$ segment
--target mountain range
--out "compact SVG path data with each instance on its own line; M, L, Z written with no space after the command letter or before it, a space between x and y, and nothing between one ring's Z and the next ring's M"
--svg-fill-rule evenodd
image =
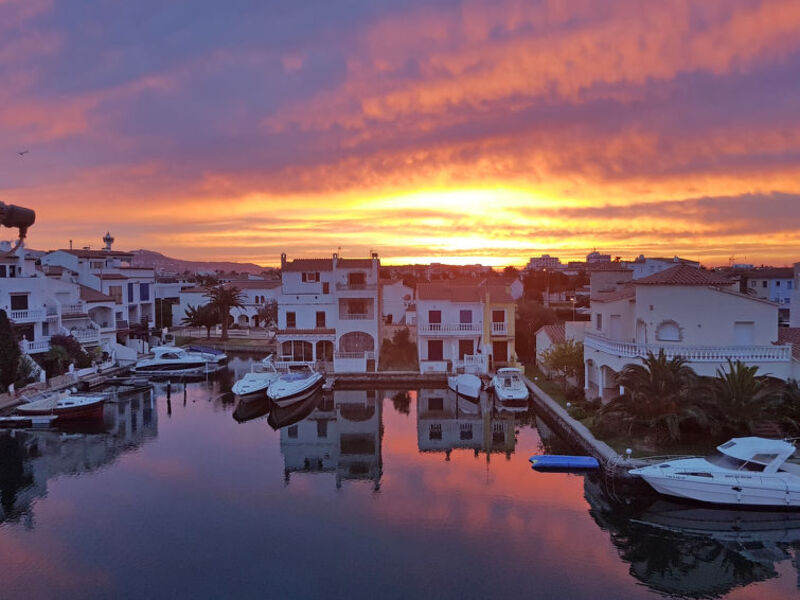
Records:
M258 274L275 270L271 267L265 267L252 263L242 263L227 261L194 261L178 259L166 256L158 252L143 249L133 250L132 266L152 267L159 271L163 271L181 273L185 271L196 272L210 272L219 271L229 272L234 271L239 273Z

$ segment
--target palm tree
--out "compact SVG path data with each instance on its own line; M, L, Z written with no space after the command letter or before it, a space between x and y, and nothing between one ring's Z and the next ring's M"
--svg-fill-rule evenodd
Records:
M233 308L244 308L244 298L240 290L234 286L217 285L208 289L207 295L211 300L209 304L217 310L222 327L222 331L221 340L228 340L228 321L230 317L230 310Z
M185 312L185 316L182 320L182 324L191 327L206 328L207 334L207 339L210 339L210 330L219 322L218 317L218 311L209 304L196 307L189 305Z
M257 313L257 316L264 328L268 328L277 325L278 319L278 305L276 300L270 299L260 307Z
M727 370L717 369L715 377L709 381L704 391L720 412L727 427L734 433L750 430L754 424L763 419L782 401L783 383L763 375L756 375L758 366L749 366L738 360L734 362L729 359Z
M617 378L618 383L624 387L625 392L602 408L600 412L601 422L617 420L628 426L629 434L635 429L653 431L659 436L666 436L673 441L680 439L681 427L690 421L702 426L712 425L701 399L695 393L698 377L682 357L676 357L668 360L662 348L657 355L650 352L641 364L629 364L624 367Z

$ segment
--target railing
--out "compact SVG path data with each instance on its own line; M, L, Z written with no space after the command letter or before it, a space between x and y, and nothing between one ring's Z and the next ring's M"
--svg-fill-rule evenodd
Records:
M340 351L336 351L333 356L337 359L363 359L370 360L374 359L374 352L370 351L350 352Z
M596 350L626 358L639 358L647 356L648 352L657 354L662 348L668 360L679 356L690 362L722 362L728 359L750 362L766 361L771 362L789 362L791 358L791 345L712 346L705 346L646 344L627 343L608 339L592 334L586 334L584 341L585 346Z
M507 335L508 331L507 324L506 322L492 322L491 324L492 326L491 331L493 335Z
M129 322L126 320L116 320L116 329L119 330L125 330L129 329Z
M360 291L377 290L377 284L373 283L342 283L340 282L335 285L337 291Z
M476 355L464 355L464 357L461 365L463 368L465 373L479 374L488 372L486 356L481 354Z
M82 343L97 342L99 341L99 331L95 329L76 329L70 331L70 335L78 341Z
M62 317L70 315L85 315L87 311L85 304L81 302L73 304L62 304L61 308L62 310Z
M46 317L46 313L44 309L32 309L28 310L10 310L10 319L15 322L35 321L42 320Z
M375 320L375 314L354 313L339 313L339 320Z
M20 349L25 353L30 354L44 352L48 351L50 348L50 337L43 337L38 340L32 341L28 341L23 339L20 343Z
M476 323L428 323L424 324L418 324L418 329L420 333L460 334L465 333L481 333L482 330L480 325Z

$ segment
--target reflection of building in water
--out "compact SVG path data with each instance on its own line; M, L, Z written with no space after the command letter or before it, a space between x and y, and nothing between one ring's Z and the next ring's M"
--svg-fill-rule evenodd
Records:
M800 514L789 512L715 507L667 500L662 497L635 498L629 493L624 493L625 503L613 499L598 479L587 476L585 480L585 496L591 507L590 513L601 528L608 532L622 559L631 564L630 573L647 586L662 593L683 597L717 597L725 595L735 588L778 577L776 563L793 560L796 569L800 548Z
M382 434L382 395L374 390L363 390L353 391L337 390L331 394L325 394L315 410L307 418L280 430L280 443L285 465L285 476L288 483L291 473L333 473L336 477L336 486L340 488L342 480L372 480L375 490L379 489L382 472L381 440Z
M157 437L157 412L151 391L120 398L117 402L105 404L104 411L104 426L100 433L68 433L56 430L14 430L0 433L0 522L24 520L28 525L32 525L32 506L35 500L47 495L47 481L60 475L75 475L92 471L110 463L123 454L137 448L149 439Z
M421 451L450 453L453 449L473 449L476 456L482 451L487 453L487 461L491 453L505 453L508 458L515 448L515 421L513 413L493 411L485 393L479 402L473 402L458 396L450 389L425 389L418 392L417 409L418 446Z

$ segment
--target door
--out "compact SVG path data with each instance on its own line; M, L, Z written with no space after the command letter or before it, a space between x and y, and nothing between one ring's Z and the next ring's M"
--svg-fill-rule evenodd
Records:
M754 344L754 322L734 322L734 344L738 346L746 346Z
M614 340L622 340L622 323L620 315L610 315L610 338Z
M495 363L508 362L508 341L494 341L492 344L493 359Z
M428 340L428 360L435 361L439 361L443 360L443 340Z

